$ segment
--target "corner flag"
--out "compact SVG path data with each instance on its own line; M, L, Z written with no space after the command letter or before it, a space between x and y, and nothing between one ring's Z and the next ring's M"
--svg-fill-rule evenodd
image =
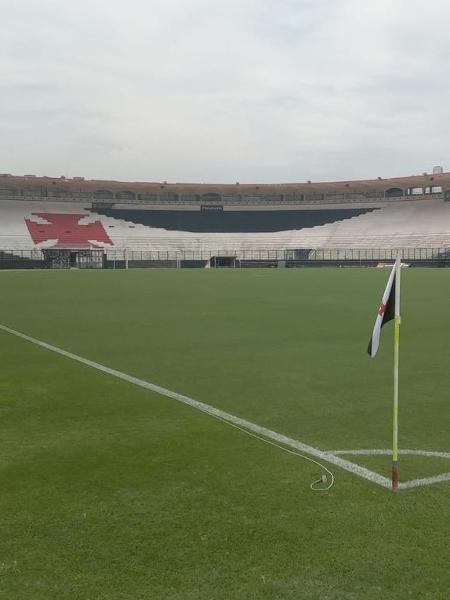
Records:
M401 252L399 251L397 255L397 259L389 277L378 312L371 338L369 342L368 350L369 356L374 357L378 351L381 329L384 324L394 319L394 378L393 401L393 436L392 467L392 490L397 491L399 484L398 457L398 420L399 376L399 350L400 328L401 319L400 314L400 290L401 268Z
M375 357L378 350L381 331L381 328L388 322L394 319L395 315L395 306L396 302L395 293L396 265L394 265L387 283L378 311L378 313L368 347L368 353L370 357Z

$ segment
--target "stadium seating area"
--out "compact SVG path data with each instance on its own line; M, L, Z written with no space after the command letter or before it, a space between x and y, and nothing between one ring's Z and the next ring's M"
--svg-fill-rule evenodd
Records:
M249 233L264 233L268 234L283 231L307 229L348 219L370 212L372 208L334 208L325 207L321 209L311 208L283 210L267 209L252 210L248 209L232 210L216 210L214 206L209 210L169 210L150 208L145 210L139 209L115 208L94 209L96 213L122 220L132 224L139 224L168 231L187 232L200 234L211 233L236 234Z
M277 211L246 210L208 214L206 222L203 211L191 210L180 216L180 211L163 211L155 217L156 210L93 209L91 204L45 201L1 201L0 206L0 250L9 251L42 248L103 248L108 255L119 250L162 252L182 252L244 255L250 251L291 249L390 248L444 248L450 246L450 203L441 197L429 197L425 199L385 203L368 209L364 207L326 207ZM223 225L208 231L208 223L215 220ZM237 222L243 223L242 231L235 231ZM274 230L274 226L278 221L280 230ZM274 221L269 227L271 215Z

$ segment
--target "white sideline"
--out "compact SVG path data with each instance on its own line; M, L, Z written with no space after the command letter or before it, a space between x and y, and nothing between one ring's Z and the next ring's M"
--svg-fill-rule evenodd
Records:
M379 485L386 488L391 488L391 483L389 479L364 467L360 466L342 458L328 453L246 420L189 397L170 390L103 365L72 353L22 333L0 323L0 329L6 332L46 349L66 357L122 380L149 390L163 396L168 397L188 405L207 414L243 428L280 443L325 461Z
M316 448L243 419L187 396L127 374L90 360L22 333L0 323L0 329L8 333L51 351L117 378L186 404L211 416L240 427L330 463L371 482L386 488L391 489L391 480L366 468L341 458L339 454L360 455L382 455L391 454L390 450L379 449L361 450L322 451ZM400 483L398 489L407 489L446 481L450 481L450 473L444 473L439 475ZM429 451L411 450L403 450L400 454L416 454L426 456L438 456L444 458L450 458L450 453Z

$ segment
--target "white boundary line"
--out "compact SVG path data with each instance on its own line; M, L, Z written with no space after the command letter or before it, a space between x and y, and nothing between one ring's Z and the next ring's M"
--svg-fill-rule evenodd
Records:
M409 489L443 482L450 481L450 472L446 472L438 475L424 478L416 479L401 483L399 483L399 489ZM369 456L392 455L392 449L360 449L352 450L339 450L330 452L333 456L340 455ZM399 455L409 455L450 459L450 452L420 450L418 449L404 449L399 451Z
M382 487L390 489L392 485L390 479L359 465L342 458L337 454L390 454L390 450L349 450L329 452L320 450L294 439L233 415L187 396L127 374L80 356L22 333L0 323L0 329L8 333L48 350L112 376L151 391L160 395L179 401L211 416L240 427L330 463ZM399 489L407 489L450 480L450 473L444 473L437 476L413 480L399 484ZM423 451L405 450L403 454L420 453L425 456L441 456L445 458L450 458L450 453L437 453L429 451Z
M399 483L399 489L408 489L440 483L450 481L450 472L448 473L443 473L439 475L430 477L412 480L403 483Z
M389 489L392 485L389 479L364 467L360 466L338 456L320 450L256 424L238 417L192 398L141 379L135 377L103 365L67 351L22 333L0 323L0 329L8 333L46 349L112 376L143 388L186 404L211 416L246 429L267 438L328 462L367 480Z
M360 449L352 450L342 450L330 451L330 454L337 455L364 455L368 456L381 455L392 455L392 449ZM450 459L450 452L435 451L431 451L415 449L399 449L399 454L406 455L411 455L429 457L434 457Z

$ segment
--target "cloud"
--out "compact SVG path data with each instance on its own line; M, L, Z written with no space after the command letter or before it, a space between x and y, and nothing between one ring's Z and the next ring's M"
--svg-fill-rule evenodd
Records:
M445 161L447 141L450 131L447 109L450 98L450 85L444 74L450 51L446 24L450 17L450 6L442 0L432 0L425 6L415 0L181 0L79 0L76 4L51 0L0 0L3 34L0 40L0 155L3 171L125 179L183 181L296 181L398 175L420 172Z

